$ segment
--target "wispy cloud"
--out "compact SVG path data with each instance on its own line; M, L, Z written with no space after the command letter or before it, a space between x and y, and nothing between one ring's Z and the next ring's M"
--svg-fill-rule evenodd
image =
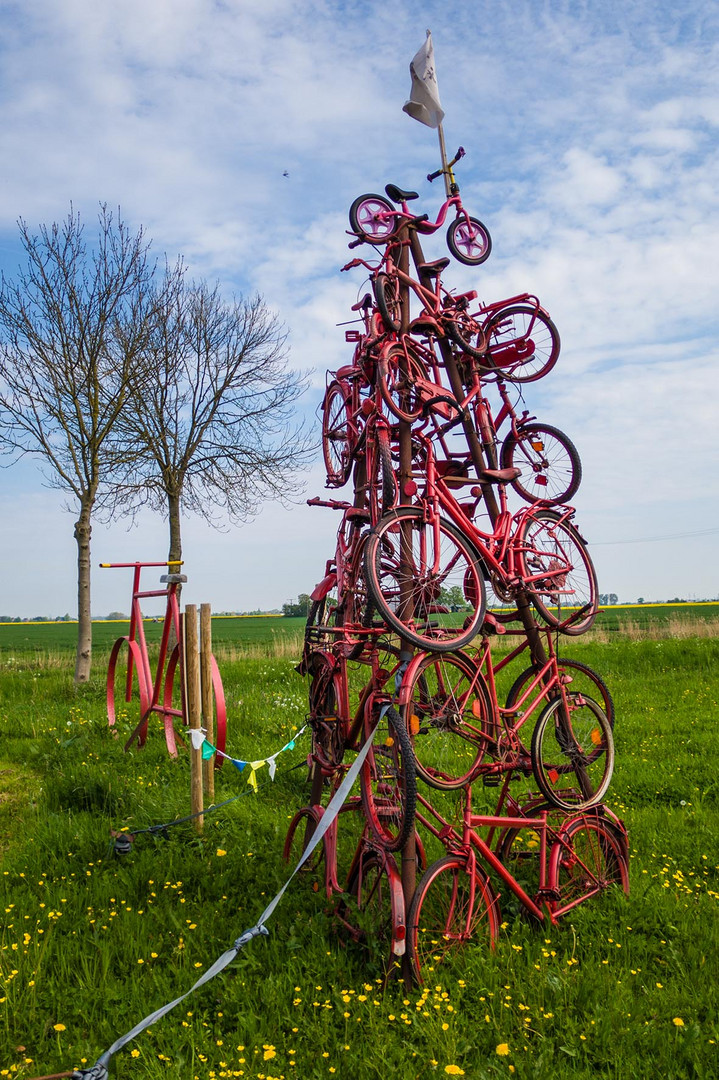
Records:
M91 220L100 199L120 205L131 222L145 224L159 254L183 252L194 274L220 278L227 291L260 291L288 325L294 366L313 370L313 390L304 406L310 415L320 399L325 369L338 367L351 356L340 324L363 289L362 273L339 274L348 255L346 209L355 196L393 181L420 191L422 210L436 214L443 193L423 179L439 163L435 135L400 113L409 87L408 63L428 26L432 26L448 144L467 147L457 173L467 207L488 225L495 241L492 258L479 272L453 265L447 279L459 288L478 288L486 302L527 291L538 295L559 327L564 349L552 376L525 389L528 408L567 431L583 454L585 478L577 498L583 523L604 540L648 521L673 533L678 513L691 514L698 529L715 523L715 426L719 220L719 95L716 84L719 37L716 11L703 3L679 0L666 10L646 2L628 6L529 0L502 7L485 0L447 5L319 0L308 5L272 0L256 5L200 0L92 4L89 0L5 4L0 66L2 185L0 192L0 263L10 270L17 259L15 220L20 215L32 223L63 218L71 201ZM230 541L191 525L199 550L224 559L229 543L273 551L272 570L246 572L234 557L217 589L229 598L218 607L275 604L309 587L333 548L332 514L271 508ZM631 592L716 591L708 560L694 559L688 584L668 584L665 553L649 550L643 562L606 548L606 572ZM57 574L58 609L73 605L72 560L64 557ZM294 558L299 537L312 548L316 571ZM445 253L444 229L425 241L428 258ZM126 543L142 547L137 531ZM322 489L318 470L311 491Z

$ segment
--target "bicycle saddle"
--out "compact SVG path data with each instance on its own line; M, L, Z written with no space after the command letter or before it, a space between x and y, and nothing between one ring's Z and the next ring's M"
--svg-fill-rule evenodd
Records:
M419 272L431 277L440 275L445 268L450 264L450 257L445 257L434 261L419 264L418 268Z
M396 203L399 203L416 199L419 197L418 193L411 191L405 191L393 184L388 184L385 188L385 192L392 201Z
M521 470L511 467L497 470L489 469L478 471L478 477L481 483L496 484L510 483L521 475ZM478 498L482 495L481 487L471 489L471 494Z

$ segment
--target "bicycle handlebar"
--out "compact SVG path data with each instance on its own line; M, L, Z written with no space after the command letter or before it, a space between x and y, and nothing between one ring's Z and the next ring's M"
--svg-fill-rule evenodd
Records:
M100 563L99 568L126 568L149 567L180 566L184 565L184 560L174 560L170 561L167 560L159 562L139 562L117 563Z
M352 504L344 501L334 500L323 500L318 497L315 497L307 500L307 506L321 506L343 510L352 509Z
M465 156L466 152L462 146L460 146L457 151L454 158L449 162L447 164L446 169L449 170L463 157ZM445 169L441 168L433 173L427 174L427 179L430 183L435 179L444 174Z

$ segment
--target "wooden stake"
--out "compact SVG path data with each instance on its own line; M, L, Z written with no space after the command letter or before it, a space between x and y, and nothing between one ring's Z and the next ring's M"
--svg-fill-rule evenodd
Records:
M212 651L211 605L204 602L200 608L200 663L201 685L202 718L207 740L215 746L215 725L211 659ZM215 790L215 754L213 757L202 762L203 770L203 787L209 805L214 804Z
M201 726L201 688L199 654L197 610L196 605L187 605L185 609L184 624L184 664L186 683L189 729L199 730ZM195 830L199 833L203 832L204 820L203 815L202 758L201 749L195 750L191 744L190 749L191 779L191 814L201 814L195 820Z

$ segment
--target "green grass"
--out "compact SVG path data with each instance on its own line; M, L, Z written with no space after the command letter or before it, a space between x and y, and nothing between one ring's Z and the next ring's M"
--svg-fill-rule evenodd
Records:
M130 1078L195 1077L405 1078L444 1076L453 1064L471 1078L710 1077L717 1075L719 916L718 801L719 641L713 638L642 640L612 634L610 641L568 641L566 654L595 666L610 684L617 706L617 768L608 801L630 829L632 895L613 892L585 905L557 928L532 927L507 904L498 949L492 954L482 941L437 971L424 990L381 985L381 956L354 948L342 938L329 905L303 878L295 879L269 925L270 937L251 942L229 969L117 1055L117 1075ZM208 820L201 839L185 824L163 835L140 835L126 857L109 854L110 828L143 828L187 813L189 800L188 758L169 761L158 722L143 749L125 755L105 725L103 664L116 624L96 650L94 681L77 693L72 688L71 650L50 666L37 651L37 638L9 653L0 627L0 885L5 916L0 947L0 1076L33 1077L91 1063L121 1034L152 1010L179 995L261 912L289 873L280 854L289 819L308 799L307 770L301 765L308 743L280 757L276 781L229 805ZM306 686L288 656L246 656L221 663L229 710L228 750L253 760L279 749L306 716ZM248 789L241 774L226 767L217 777L217 802ZM257 639L228 642L234 649L278 651L268 627L256 626ZM341 842L339 863L346 869L352 852ZM49 635L41 647L49 653L62 649Z

